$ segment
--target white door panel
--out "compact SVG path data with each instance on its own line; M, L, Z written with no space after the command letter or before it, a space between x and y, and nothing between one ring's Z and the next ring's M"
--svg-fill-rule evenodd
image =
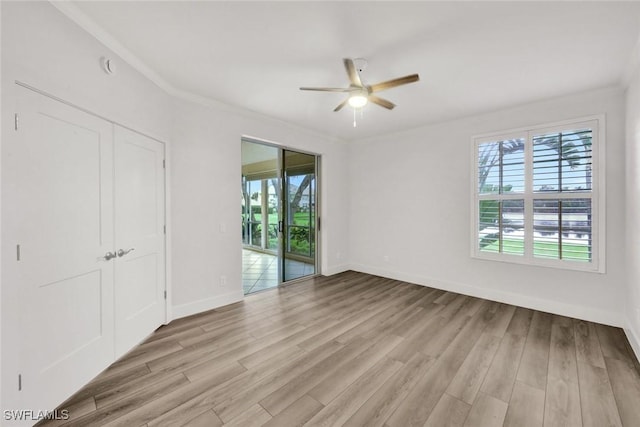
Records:
M126 129L116 126L114 139L115 161L115 223L116 249L126 251L133 248L131 252L121 255L116 261L116 287L115 291L116 309L116 355L120 356L143 339L165 321L165 277L164 268L165 264L164 205L165 190L163 161L164 157L164 144Z
M7 211L10 239L17 244L15 263L10 267L18 290L13 302L21 308L16 327L20 331L19 372L22 377L22 390L18 393L25 409L53 409L148 335L165 321L165 218L164 145L60 102L26 89L18 89L20 126L13 141L2 149L9 166L5 172L12 182L6 185L11 202ZM105 253L131 249L135 250L111 259L104 259Z
M24 345L22 349L24 400L31 408L53 408L107 366L114 358L113 299L114 262L100 259L105 253L114 249L112 176L113 164L112 125L78 110L24 89L15 160L18 199L14 207L20 247L20 259L17 266L22 294Z

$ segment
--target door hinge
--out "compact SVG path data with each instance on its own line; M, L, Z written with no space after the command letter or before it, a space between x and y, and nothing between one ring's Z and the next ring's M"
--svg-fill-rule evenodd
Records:
M16 246L16 253L17 261L20 261L21 257L21 249L19 244L17 245Z
M15 113L14 116L14 129L17 131L19 127L19 117L18 113Z
M166 236L166 225L164 225L163 228L163 232Z
M167 297L167 292L168 291L164 290L164 298L166 301Z
M317 220L317 226L319 232L321 229L321 219L319 216Z
M18 374L18 391L22 391L22 378L21 374Z
M163 159L163 168L166 168L166 161L167 160Z

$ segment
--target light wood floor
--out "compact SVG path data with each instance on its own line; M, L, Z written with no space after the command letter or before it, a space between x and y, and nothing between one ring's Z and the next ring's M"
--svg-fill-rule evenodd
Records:
M640 426L640 375L623 330L354 272L348 272L254 295L242 302L173 322L155 332L148 340L112 366L62 406L70 411L68 426L258 426L334 425L403 427L412 426ZM61 421L40 424L61 425Z

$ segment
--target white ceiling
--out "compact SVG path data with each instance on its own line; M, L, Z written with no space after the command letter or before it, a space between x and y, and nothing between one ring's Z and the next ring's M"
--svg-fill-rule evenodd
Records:
M619 84L629 65L640 27L640 3L634 2L316 2L236 2L94 1L72 3L75 15L97 27L95 33L106 32L171 87L237 107L241 107L346 140L350 140L494 110L579 91ZM361 78L369 84L418 72L422 81L379 93L398 105L392 112L373 105L367 106L357 128L352 127L353 113L349 107L335 114L332 109L343 100L344 94L299 91L300 86L347 87L347 78L341 58L365 57L369 63Z

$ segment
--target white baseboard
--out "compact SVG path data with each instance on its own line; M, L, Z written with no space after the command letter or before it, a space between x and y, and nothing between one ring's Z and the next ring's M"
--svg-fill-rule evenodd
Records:
M175 306L172 307L172 314L173 316L171 320L173 320L199 313L226 305L241 301L243 300L244 296L242 289L235 291L209 298L199 300L188 303Z
M624 327L624 331L638 361L640 361L640 338L631 325L631 322L627 321L626 327Z
M328 268L322 270L321 274L325 276L329 276L341 273L347 271L351 269L349 264L341 264L343 265L332 266Z
M623 315L593 308L574 305L514 293L482 288L465 284L441 281L425 277L402 273L359 264L353 264L349 267L355 271L366 273L425 286L504 303L570 317L623 328L624 320Z

